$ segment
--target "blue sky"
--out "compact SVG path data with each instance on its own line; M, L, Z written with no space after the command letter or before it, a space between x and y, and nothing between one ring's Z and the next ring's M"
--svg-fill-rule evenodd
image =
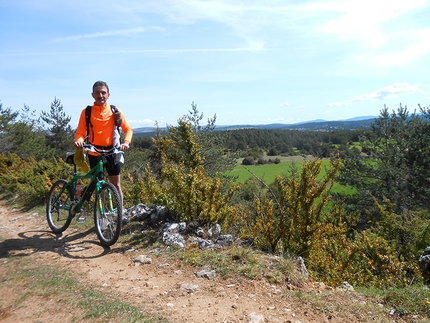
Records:
M194 101L205 119L217 114L217 125L247 124L294 123L318 119L337 120L361 116L377 116L385 103L392 111L405 104L411 112L420 105L428 108L430 101L430 0L343 0L339 1L277 0L106 0L102 1L82 0L0 0L0 103L17 111L26 105L37 112L48 111L55 97L60 99L67 115L72 116L72 126L75 127L80 111L94 100L90 96L92 84L99 79L109 83L111 95L109 102L121 108L133 127L173 124L191 108Z

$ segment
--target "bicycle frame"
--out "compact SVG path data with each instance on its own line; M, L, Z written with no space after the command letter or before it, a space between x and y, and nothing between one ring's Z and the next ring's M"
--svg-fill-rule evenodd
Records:
M95 189L97 195L99 194L101 185L104 181L103 162L101 159L96 166L87 173L83 175L80 175L75 172L74 176L66 186L72 186L74 193L73 199L76 195L76 183L81 179L91 179L90 183L82 193L82 198L73 206L74 213L78 213L81 212L84 202L89 200Z
M89 201L95 189L97 197L100 192L101 185L106 182L104 176L103 159L101 159L95 167L91 169L88 173L82 175L78 174L76 164L73 163L74 167L74 173L72 179L64 187L63 191L70 190L68 189L72 188L73 196L70 196L71 203L69 208L65 208L72 212L73 217L77 213L81 213L83 205L85 201ZM79 179L91 179L91 181L82 193L82 198L75 204L76 190L76 185ZM100 211L102 211L101 201L97 204L99 205ZM112 197L108 196L110 203L112 203ZM106 153L106 151L98 151L102 153Z

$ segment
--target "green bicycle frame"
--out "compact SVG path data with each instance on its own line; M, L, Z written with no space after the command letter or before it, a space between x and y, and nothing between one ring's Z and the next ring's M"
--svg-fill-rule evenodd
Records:
M74 165L74 175L68 184L64 186L64 190L68 190L72 186L73 196L70 196L71 201L75 199L76 195L76 184L79 179L91 179L90 183L82 193L82 197L79 202L75 204L71 203L71 207L69 207L74 209L74 213L78 213L82 211L82 207L85 201L89 200L95 189L97 194L99 194L101 185L105 182L104 177L103 162L104 161L100 160L97 165L93 168L87 173L83 175L79 175L76 170L76 165ZM111 197L109 197L110 202L111 204Z

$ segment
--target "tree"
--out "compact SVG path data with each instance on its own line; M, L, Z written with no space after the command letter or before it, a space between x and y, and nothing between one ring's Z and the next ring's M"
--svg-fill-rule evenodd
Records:
M245 157L242 161L242 165L254 165L255 163L254 158L251 156L247 156L249 157Z
M207 120L207 124L204 126L200 125L203 118L203 113L198 112L197 105L192 101L191 108L188 114L183 116L180 120L180 122L186 122L191 124L193 130L196 134L196 140L201 146L201 152L203 159L204 172L210 176L213 176L217 173L224 172L233 169L236 164L236 155L228 150L226 148L226 142L228 134L215 131L216 125L216 114Z
M39 160L53 156L53 150L46 147L45 140L45 132L40 125L36 117L35 111L30 109L28 106L24 105L23 109L19 112L19 121L14 121L17 116L18 115L5 113L12 123L8 125L4 128L3 140L9 144L3 149L3 152L11 152L16 153L20 158L27 159L30 157L34 157Z
M1 103L0 104L0 153L3 152L7 152L11 150L13 146L11 139L9 135L9 131L14 123L19 114L18 112L13 112L10 107L5 109L3 107Z
M40 118L45 123L46 137L48 146L56 150L58 154L62 154L69 150L73 141L73 133L70 124L71 117L66 115L62 104L60 100L54 97L54 100L51 104L50 111L48 112L42 111Z
M362 224L366 223L373 217L378 216L379 212L374 202L373 197L381 205L386 198L392 203L394 212L398 214L409 211L423 208L429 210L430 204L428 197L430 193L430 151L428 147L430 140L430 124L424 120L423 116L414 113L410 115L406 107L401 107L390 114L387 107L382 110L379 117L375 120L370 129L363 134L360 140L362 150L354 149L345 152L345 162L341 168L339 180L342 184L354 186L357 193L353 197L350 204L356 204L362 211Z
M158 174L146 173L147 192L154 192L159 196L153 197L146 193L146 198L161 203L180 218L187 221L196 221L197 223L216 222L222 223L226 217L232 212L229 202L233 194L234 186L227 183L219 175L209 176L205 173L204 164L204 157L201 144L197 141L197 134L192 124L184 119L179 119L177 127L170 126L166 134L157 136L154 145L158 150L156 154L160 156L161 164Z
M13 122L15 121L19 114L18 112L13 112L10 107L8 108L3 108L3 106L0 102L0 133L5 133Z

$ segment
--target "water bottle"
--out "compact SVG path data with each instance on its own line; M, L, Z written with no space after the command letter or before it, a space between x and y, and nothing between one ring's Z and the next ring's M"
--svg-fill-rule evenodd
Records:
M83 186L81 182L79 180L76 185L76 197L80 198L82 194L83 190Z

